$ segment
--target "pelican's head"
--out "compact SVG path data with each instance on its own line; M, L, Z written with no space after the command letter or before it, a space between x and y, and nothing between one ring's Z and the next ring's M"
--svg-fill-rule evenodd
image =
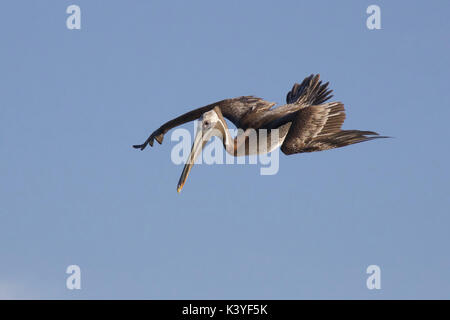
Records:
M214 136L218 136L222 137L222 126L221 122L222 120L219 114L220 110L214 110L218 107L205 113L202 116L199 120L196 136L193 143L191 151L183 170L178 183L177 190L179 193L183 187L191 169L202 150L205 144Z
M203 114L201 118L200 119L201 130L203 135L204 135L208 134L211 130L218 129L220 128L219 123L220 123L220 119L218 114L215 109L213 109Z

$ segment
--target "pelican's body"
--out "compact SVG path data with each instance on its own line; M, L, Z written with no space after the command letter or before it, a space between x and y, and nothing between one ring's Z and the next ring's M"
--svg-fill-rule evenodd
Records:
M234 156L252 155L271 152L279 147L287 155L298 153L327 150L382 137L375 132L354 130L340 130L345 118L345 112L343 104L339 102L325 102L332 97L328 88L328 83L322 84L319 80L319 75L310 75L300 84L295 84L287 96L287 104L276 108L271 108L276 104L251 96L244 96L236 98L223 100L189 112L164 124L150 135L144 144L132 146L143 150L149 143L152 147L155 139L161 144L165 133L171 129L184 123L198 119L200 122L190 155L181 175L177 190L181 190L194 163L206 142L214 136L220 137L227 152ZM231 137L225 118L234 123L240 132L235 138Z
M225 150L231 155L236 156L240 156L262 154L271 152L281 146L287 134L287 130L282 130L282 134L280 137L278 129L275 135L269 131L262 137L264 135L263 131L252 128L248 128L244 131L242 130L234 139L231 135L226 122L219 108L215 107L214 109L203 114L200 119L200 123L215 123L217 132L213 135L221 138Z

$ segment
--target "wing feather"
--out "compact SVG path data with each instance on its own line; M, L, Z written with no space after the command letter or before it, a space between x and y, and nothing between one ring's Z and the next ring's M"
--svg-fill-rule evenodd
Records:
M322 81L320 81L320 75L318 74L316 75L312 74L303 80L301 84L295 83L292 89L287 95L286 100L287 104L292 104L313 105L317 105L322 104L328 100L332 97L332 90L328 89L329 82L322 84Z
M304 108L298 110L296 116L282 145L282 151L287 154L291 154L301 152L313 141L317 139L322 139L339 131L345 119L345 112L343 104L339 102L332 102L321 105L317 105Z

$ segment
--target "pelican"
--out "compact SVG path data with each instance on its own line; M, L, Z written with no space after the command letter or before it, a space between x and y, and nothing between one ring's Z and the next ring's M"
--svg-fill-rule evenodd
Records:
M153 132L143 144L132 146L137 149L144 150L147 145L153 146L154 140L161 144L166 133L173 128L196 119L200 120L190 154L184 167L177 186L177 192L181 191L185 183L195 161L200 154L205 144L214 136L218 136L222 141L226 152L234 156L246 155L270 152L279 147L284 154L290 155L299 153L321 151L331 149L380 138L387 138L372 131L348 130L340 130L346 116L344 106L341 102L327 102L332 96L332 90L328 89L328 82L322 84L319 74L312 74L304 79L301 84L295 83L292 89L288 92L285 105L272 108L275 104L253 96L243 96L219 101L191 111L167 122ZM278 129L278 138L273 141L268 134L267 144L266 148L248 146L248 142L253 135L259 140L261 129L267 132ZM230 134L225 118L232 122L236 127L240 129L240 133L234 138Z

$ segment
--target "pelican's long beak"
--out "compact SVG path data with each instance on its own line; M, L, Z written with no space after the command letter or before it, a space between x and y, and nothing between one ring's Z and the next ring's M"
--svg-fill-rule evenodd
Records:
M210 137L210 132L203 135L200 123L197 129L196 137L192 146L191 151L183 170L178 183L177 190L178 194L181 191L194 164L196 160L201 153L204 146L207 142Z

